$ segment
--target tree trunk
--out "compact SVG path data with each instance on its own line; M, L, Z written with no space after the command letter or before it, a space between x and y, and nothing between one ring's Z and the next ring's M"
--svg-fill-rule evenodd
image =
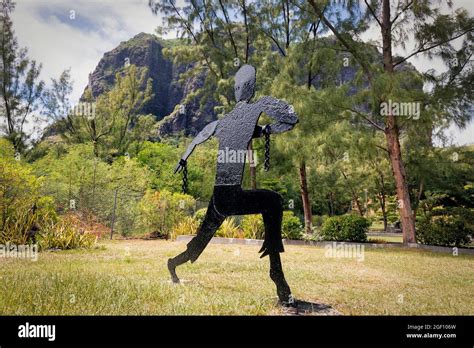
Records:
M419 207L421 198L423 194L424 186L424 181L423 177L420 181L419 189L418 191L416 204L414 204L413 213L414 218L415 216L415 219L416 221L417 211Z
M299 171L300 179L300 185L302 201L303 205L305 225L305 233L312 233L312 219L311 204L309 199L309 195L308 191L306 173L306 165L304 159L300 163Z
M356 205L359 212L359 214L362 218L364 216L364 212L361 206L360 202L359 197L355 190L351 184L347 176L344 171L340 170L340 171L348 185L350 189L352 196L353 199Z
M415 243L415 223L412 211L405 169L402 159L399 138L399 131L395 117L390 114L386 118L386 125L385 132L390 160L397 190L398 204L403 234L403 243ZM390 19L390 4L389 0L383 0L382 9L382 21L383 57L384 71L389 74L393 74L393 62L391 38L392 31L392 27Z
M360 216L363 217L364 217L364 212L361 206L358 196L353 194L353 199L355 203Z
M406 177L406 171L401 156L400 146L398 134L398 128L395 123L395 117L391 115L388 118L388 128L386 131L387 142L392 169L396 185L398 201L398 206L400 215L403 234L403 243L415 243L415 227L408 187Z
M383 217L384 231L387 231L388 225L388 218L386 208L386 198L385 189L383 185L383 189L381 193L381 205ZM383 184L383 181L382 182Z
M384 232L387 232L388 228L388 221L387 214L385 208L383 210L383 220Z
M94 158L94 162L93 179L92 198L91 207L90 207L93 212L95 213L95 202L96 184L97 165L97 158Z
M328 202L329 212L329 216L334 216L334 197L333 192L330 192L328 195Z
M378 186L378 191L377 196L380 204L381 212L382 210L383 220L384 229L385 233L387 231L388 223L388 219L386 209L386 198L385 181L383 171L377 168L377 162L375 162L377 174L379 175L379 178L375 180Z
M379 196L379 201L383 217L383 222L384 230L386 233L388 225L388 221L386 209L386 205L385 194L384 192L380 192L378 196Z

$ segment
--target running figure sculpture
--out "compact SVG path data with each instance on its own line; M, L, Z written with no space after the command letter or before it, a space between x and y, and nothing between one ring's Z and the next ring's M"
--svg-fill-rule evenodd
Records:
M283 199L278 193L270 190L243 190L241 186L245 162L245 154L252 138L260 137L266 134L275 134L291 130L299 120L291 107L286 103L269 96L263 97L254 103L249 103L255 93L256 75L255 68L249 65L245 65L240 68L235 77L235 96L237 103L234 109L222 119L213 122L204 127L191 143L175 168L175 173L180 171L185 167L187 159L191 154L196 146L204 142L212 136L219 138L219 146L217 170L214 190L204 219L198 230L197 234L187 245L187 250L173 258L168 260L168 267L173 282L180 283L176 273L176 267L188 261L196 261L226 217L233 215L262 214L265 227L264 241L261 249L262 257L269 255L270 261L270 277L276 285L278 297L282 305L294 305L294 301L289 287L284 276L279 253L284 251L281 235L281 229L283 210ZM260 128L257 124L262 111L276 122Z

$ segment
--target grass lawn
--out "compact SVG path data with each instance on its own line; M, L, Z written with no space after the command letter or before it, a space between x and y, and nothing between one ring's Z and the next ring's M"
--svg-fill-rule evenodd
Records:
M401 243L403 242L403 238L402 235L398 236L388 236L378 235L376 236L368 236L368 242L378 242L397 243Z
M61 251L41 253L37 262L7 258L0 259L0 315L162 315L230 314L259 315L283 313L276 303L276 291L268 275L268 258L259 259L258 246L228 245L210 245L195 264L187 264L178 268L178 275L185 281L180 286L170 283L165 261L185 249L185 243L162 241L118 240L110 242L101 242L100 247L92 250ZM286 276L296 298L311 302L327 304L345 315L405 314L410 315L474 315L474 257L458 256L411 249L365 249L365 261L325 257L325 248L288 246L282 256Z
M384 228L384 226L383 221L376 221L372 222L372 223L370 227L370 229L375 230L383 230Z

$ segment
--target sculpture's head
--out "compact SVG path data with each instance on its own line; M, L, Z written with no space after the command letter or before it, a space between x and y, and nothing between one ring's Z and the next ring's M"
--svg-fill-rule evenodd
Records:
M235 76L235 85L234 83L235 97L237 102L244 101L250 101L252 97L253 97L255 93L256 77L256 71L254 67L250 65L243 65L238 71Z

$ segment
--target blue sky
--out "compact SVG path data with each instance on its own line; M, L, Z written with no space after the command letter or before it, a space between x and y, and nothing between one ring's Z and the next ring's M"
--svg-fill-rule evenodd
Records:
M104 53L116 47L121 41L125 41L141 32L152 33L157 26L161 24L161 19L153 15L148 7L148 0L106 0L98 1L90 0L25 0L17 2L13 16L14 26L20 45L28 47L30 57L43 64L42 78L47 82L52 77L58 77L63 70L70 68L74 83L73 100L77 101L87 83L88 74L93 71Z
M73 101L77 101L82 93L87 83L88 74L93 71L104 53L113 49L121 42L127 40L141 32L153 33L156 27L162 23L160 18L152 14L148 6L148 0L22 0L17 2L15 11L13 15L14 26L20 46L28 48L30 57L43 64L42 77L48 84L50 77L58 77L63 70L70 68L74 82ZM461 131L454 127L449 130L454 144L474 143L474 123L471 123L465 130ZM425 71L432 68L442 72L443 66L440 61L430 60L422 56L418 56L409 60L419 71ZM472 16L474 12L474 0L454 0L454 7L461 6L469 10ZM376 39L380 34L378 28L372 26L361 37L365 40ZM410 51L414 47L408 41L406 51L399 48L394 51L401 55Z

